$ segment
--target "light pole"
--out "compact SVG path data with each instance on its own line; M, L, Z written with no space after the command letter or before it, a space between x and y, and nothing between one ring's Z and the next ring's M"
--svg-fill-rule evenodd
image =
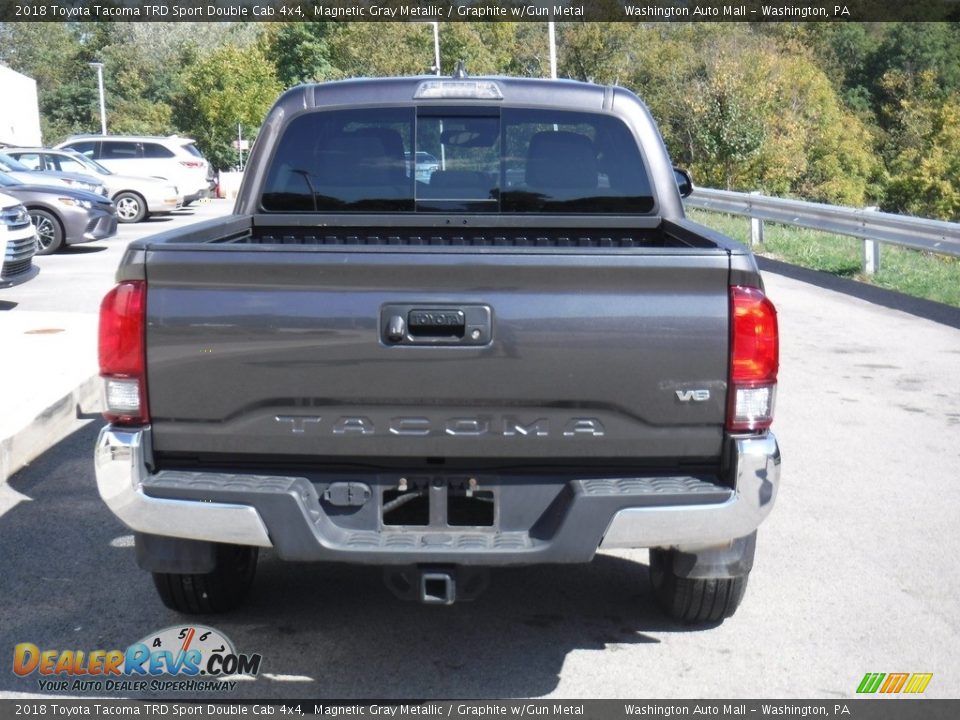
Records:
M439 26L439 21L423 21L424 23L432 26L434 45L434 63L432 68L436 76L441 75L440 64Z
M434 43L434 65L435 73L438 77L441 73L440 64L439 26L439 21L431 21L430 23L433 29Z
M430 24L433 30L434 48L434 62L433 69L436 76L441 76L440 57L439 30L439 21L421 21L426 24ZM441 169L445 169L445 146L441 141L440 150L441 158L440 156ZM443 121L441 118L439 127L441 134L443 133Z
M551 19L548 23L549 56L551 79L557 79L556 43L555 36L555 22ZM552 16L552 9L551 11L551 18Z
M96 69L98 79L99 99L101 126L101 134L105 136L107 134L107 130L105 110L105 102L103 78L103 70L104 64L100 62L92 62L87 65Z

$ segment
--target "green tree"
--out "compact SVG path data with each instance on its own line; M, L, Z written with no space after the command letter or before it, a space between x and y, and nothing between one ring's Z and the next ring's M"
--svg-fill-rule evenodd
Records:
M836 88L805 51L786 52L781 49L772 63L770 75L766 81L774 91L771 104L766 109L770 136L760 160L758 174L762 187L816 201L858 206L864 205L878 194L876 184L881 170L874 153L872 136L858 116L844 105Z
M693 94L688 99L697 157L696 166L707 183L729 189L747 184L752 180L747 172L754 157L761 152L769 129L762 112L767 102L764 93L766 89L761 80L765 70L761 56L749 57L745 63L742 55L734 55L721 52L707 61L705 76L694 83Z
M331 41L336 31L337 23L331 22L308 22L304 23L276 23L267 28L265 39L265 53L273 62L278 79L284 87L291 87L300 83L321 81L334 77L338 74L331 61Z
M892 97L898 97L895 107L887 107L886 112L893 119L894 127L887 140L888 166L890 177L883 203L884 208L891 211L955 221L960 220L960 92L955 92L941 100L942 91L935 72L927 71L916 77L909 77L901 73L889 73L885 78L885 91Z
M232 149L231 142L236 139L239 125L245 138L251 138L258 130L267 112L283 88L259 46L242 47L226 45L198 59L187 68L183 84L183 93L176 101L177 118L181 128L194 137L209 160L220 170L229 167L236 163L236 151Z
M331 65L336 69L336 77L366 77L429 74L434 58L432 32L429 25L424 23L358 22L354 23L337 23L335 31L330 36L329 41ZM443 36L450 36L445 26Z
M0 63L37 81L38 102L41 120L41 131L45 142L55 142L72 133L92 130L97 120L97 95L95 74L86 64L83 48L71 26L61 23L0 23Z
M620 84L626 82L634 60L632 40L635 36L632 26L626 23L580 23L560 23L558 35L559 76L601 83Z

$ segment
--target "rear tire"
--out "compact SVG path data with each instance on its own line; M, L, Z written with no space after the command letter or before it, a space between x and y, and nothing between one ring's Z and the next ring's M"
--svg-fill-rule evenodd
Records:
M64 245L64 231L59 219L53 214L43 209L29 209L29 214L37 233L38 243L37 255L51 255Z
M215 551L216 557L214 571L203 574L152 573L155 586L162 601L169 608L185 614L209 614L226 612L236 608L244 601L254 581L259 548L245 546L218 544Z
M135 193L125 191L116 195L113 199L117 209L117 218L120 223L134 223L139 222L145 219L147 215L147 205L144 198Z
M691 578L678 576L674 571L674 551L659 549L650 549L650 577L656 599L663 611L673 619L689 624L719 622L733 615L742 601L748 580L748 574L731 578Z

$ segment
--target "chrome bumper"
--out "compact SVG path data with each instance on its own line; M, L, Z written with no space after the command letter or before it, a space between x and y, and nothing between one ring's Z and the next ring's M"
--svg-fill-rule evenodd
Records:
M647 508L632 508L621 510L613 517L601 544L603 549L620 548L668 547L681 546L685 548L708 547L746 536L755 530L772 509L778 491L780 476L780 452L775 436L769 432L765 437L746 437L733 440L735 450L732 459L736 481L735 491L726 502L719 504Z
M149 432L142 430L128 431L107 426L100 431L95 452L95 469L99 493L112 512L132 530L157 535L263 547L272 547L267 530L258 512L253 507L211 502L183 501L149 497L143 491L143 479L147 472L146 459L148 452Z
M338 549L332 539L339 531L332 527L327 535L320 532L325 520L311 516L316 494L306 479L285 479L275 491L289 502L285 511L268 518L278 536L273 542L263 515L253 504L260 500L248 493L249 504L191 499L156 498L143 491L149 475L150 429L127 430L107 426L100 431L95 454L96 475L99 493L112 512L132 530L160 536L264 547L276 547L281 556L299 560L364 558L366 562L391 562L401 560L388 548L370 551L371 539L364 534L363 543L341 544ZM571 509L580 508L575 522L568 515L559 532L566 535L564 543L529 543L515 553L477 553L470 557L453 554L444 557L453 563L459 558L470 564L518 562L565 562L589 560L597 549L679 547L687 551L716 546L751 534L771 510L776 497L780 474L780 452L774 435L732 439L732 471L736 480L736 490L725 490L728 497L712 503L656 504L610 511L601 498L589 497L578 480ZM214 495L237 484L228 476L190 475L192 486L210 490ZM430 548L403 547L413 554ZM301 533L301 540L288 540L295 531Z

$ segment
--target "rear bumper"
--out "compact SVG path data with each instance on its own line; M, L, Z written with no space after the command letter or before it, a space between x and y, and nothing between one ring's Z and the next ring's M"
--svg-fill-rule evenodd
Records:
M350 513L362 514L364 508L331 508L320 500L324 486L304 477L178 471L150 472L150 429L129 430L107 426L99 434L95 456L98 490L108 506L132 531L159 536L274 548L281 558L299 561L338 561L373 564L450 563L468 565L500 565L589 561L599 548L678 547L689 551L720 545L752 533L772 509L779 483L780 453L774 435L730 439L728 470L735 489L712 483L698 476L564 479L562 483L539 477L535 484L519 487L517 478L500 478L498 504L513 511L528 497L537 507L525 529L505 529L509 519L501 508L497 527L384 527L380 522L380 493L373 491L368 502L373 524L351 526Z
M152 215L161 214L170 214L182 205L182 196L176 193L154 193L156 194L146 196L145 199L147 205L148 213Z
M201 199L212 196L210 189L206 187L204 187L192 193L185 195L183 199L184 203L194 202Z
M687 549L718 544L748 535L755 530L772 509L779 486L780 466L780 452L775 436L770 433L763 437L752 437L731 440L735 448L731 456L736 490L722 503L676 507L640 507L621 510L613 518L604 536L602 548L615 548L681 546Z

